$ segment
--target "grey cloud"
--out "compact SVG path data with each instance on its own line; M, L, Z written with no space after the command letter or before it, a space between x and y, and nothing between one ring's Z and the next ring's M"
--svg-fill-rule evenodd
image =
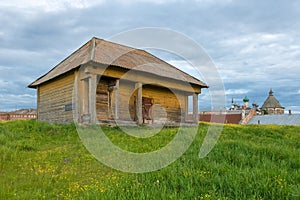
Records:
M298 110L296 103L300 102L299 94L295 94L299 89L300 59L300 24L299 20L300 1L266 1L227 1L221 4L216 1L169 1L165 3L148 1L141 3L134 2L126 4L115 1L107 1L98 5L84 8L69 7L58 12L46 12L37 8L26 8L0 7L0 23L4 26L0 27L0 94L18 95L27 94L34 96L35 91L31 89L25 89L29 83L49 70L93 36L106 39L119 32L138 27L164 27L176 30L187 35L204 47L215 62L223 79L226 91L230 91L227 97L227 101L231 101L231 96L241 99L244 94L240 93L242 89L247 90L249 98L262 103L268 93L270 87L274 88L275 94L282 103ZM273 40L269 40L263 35L279 36ZM204 94L202 98L207 102L209 95ZM161 54L162 59L169 60L168 56ZM36 101L32 101L33 106Z

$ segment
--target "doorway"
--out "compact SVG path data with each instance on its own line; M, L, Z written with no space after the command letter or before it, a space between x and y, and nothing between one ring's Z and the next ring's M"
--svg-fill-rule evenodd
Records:
M142 111L143 123L148 124L152 123L152 110L153 100L152 98L142 97Z

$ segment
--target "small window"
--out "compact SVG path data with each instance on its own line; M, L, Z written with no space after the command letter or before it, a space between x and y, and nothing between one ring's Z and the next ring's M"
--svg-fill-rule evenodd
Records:
M69 111L73 110L73 104L69 104L65 105L65 111Z

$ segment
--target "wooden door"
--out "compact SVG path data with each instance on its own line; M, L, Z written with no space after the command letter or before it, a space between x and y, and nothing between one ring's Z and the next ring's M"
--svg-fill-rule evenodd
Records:
M109 105L109 99L108 82L105 80L100 80L97 86L96 99L97 119L107 120L108 119Z
M144 123L149 120L152 120L152 98L142 97L142 114Z

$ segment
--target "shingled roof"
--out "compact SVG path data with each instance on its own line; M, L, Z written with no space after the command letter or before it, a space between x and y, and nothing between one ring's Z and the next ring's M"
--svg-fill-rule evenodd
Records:
M94 37L86 43L47 73L29 85L30 88L35 88L39 85L57 77L90 62L102 64L110 66L116 66L124 69L141 71L159 76L173 79L178 80L183 80L188 82L194 84L198 85L203 88L209 87L204 83L196 78L182 71L166 62L143 50L137 49L130 47L107 41L100 39ZM140 66L145 66L147 67L135 68Z
M269 94L269 95L265 101L261 108L264 110L264 109L271 108L284 108L274 96L273 93L272 89L270 89Z

